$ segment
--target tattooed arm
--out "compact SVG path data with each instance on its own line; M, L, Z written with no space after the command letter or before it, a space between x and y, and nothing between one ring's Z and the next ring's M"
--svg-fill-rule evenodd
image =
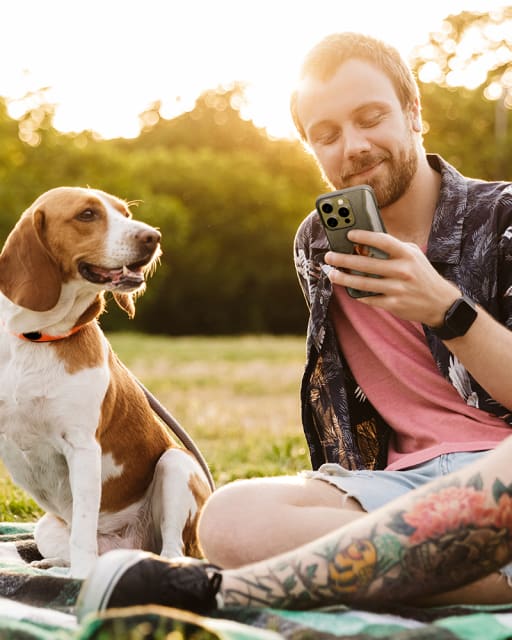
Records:
M380 509L302 547L270 559L234 570L223 571L222 594L225 605L269 606L292 609L305 609L336 604L349 604L379 606L389 603L406 602L449 590L491 573L512 559L512 469L509 464L512 453L512 437L491 453L462 471L449 475L392 502Z

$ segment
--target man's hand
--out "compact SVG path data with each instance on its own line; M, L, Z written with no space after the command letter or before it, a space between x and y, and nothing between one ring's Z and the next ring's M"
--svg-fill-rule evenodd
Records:
M355 270L380 276L379 278L351 274L341 270L333 270L328 274L332 283L343 286L376 293L381 295L359 298L365 304L382 308L405 320L420 322L432 326L442 325L446 311L461 294L455 286L438 274L419 247L415 244L403 242L386 233L358 230L351 230L347 237L354 243L372 246L388 254L388 259L374 258L355 254L350 255L329 251L325 257L325 263L343 270Z

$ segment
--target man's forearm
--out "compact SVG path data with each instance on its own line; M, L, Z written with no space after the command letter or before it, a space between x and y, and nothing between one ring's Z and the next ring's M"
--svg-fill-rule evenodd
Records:
M475 322L464 336L447 341L446 344L449 349L488 393L494 399L502 405L512 411L512 374L509 354L512 352L512 332L495 320L480 307L479 313Z

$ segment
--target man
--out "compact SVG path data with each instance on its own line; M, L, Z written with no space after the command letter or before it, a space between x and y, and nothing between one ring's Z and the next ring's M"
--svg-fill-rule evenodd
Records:
M512 191L508 183L493 184L466 179L437 156L427 156L423 148L419 98L412 74L395 50L369 37L346 33L333 35L320 42L307 56L292 104L293 118L304 141L310 146L327 181L335 189L367 183L373 187L388 235L352 230L349 239L387 252L389 260L329 252L319 218L313 212L298 229L295 245L297 270L310 310L307 364L302 388L303 422L314 468L321 468L308 476L240 481L219 489L206 507L200 523L200 536L206 556L214 563L231 568L264 559L317 538L442 473L461 468L509 436L512 419L512 366L507 355L512 344L512 261ZM354 300L347 295L345 286L381 294ZM348 269L379 275L379 279L349 274ZM451 326L445 326L445 316L452 316Z
M306 368L302 388L303 423L314 471L297 476L238 481L216 491L203 510L199 534L206 558L227 570L260 562L279 554L302 553L306 544L316 545L321 536L368 525L352 522L396 499L399 504L411 505L407 493L449 472L459 472L470 463L485 465L489 452L509 435L512 422L512 366L507 355L512 349L512 224L512 189L508 183L487 183L465 178L438 156L424 153L418 89L410 70L394 49L368 36L346 33L330 35L311 50L305 61L292 104L293 117L302 138L311 149L328 184L335 189L368 183L374 190L388 234L352 230L348 238L355 243L374 247L388 254L387 260L330 252L317 214L310 214L298 229L295 245L297 271L310 311ZM506 578L508 567L482 581L439 596L439 602L467 601L508 601L511 594ZM354 300L347 295L346 287L379 294ZM446 581L433 589L444 591L458 585ZM347 270L363 272L379 278L356 275ZM374 514L362 521L376 523Z

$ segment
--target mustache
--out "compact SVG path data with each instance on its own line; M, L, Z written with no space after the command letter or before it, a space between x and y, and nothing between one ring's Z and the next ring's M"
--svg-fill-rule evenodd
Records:
M345 182L353 176L369 169L390 157L390 154L386 153L381 153L379 154L374 154L366 156L361 156L351 162L340 175L340 181Z

